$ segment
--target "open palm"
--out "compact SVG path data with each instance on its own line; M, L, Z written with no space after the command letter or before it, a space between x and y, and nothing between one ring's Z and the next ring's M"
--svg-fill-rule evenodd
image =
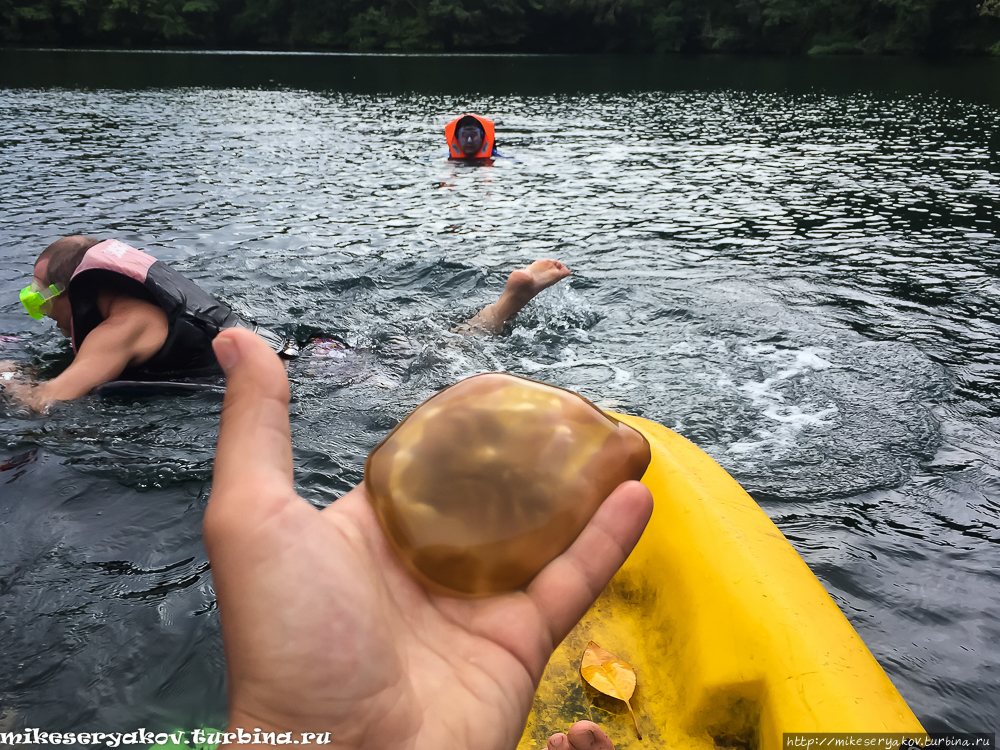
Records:
M230 330L216 338L216 351L228 375L212 493L203 526L220 607L226 655L231 729L293 731L293 742L304 732L331 732L332 747L392 749L515 748L537 685L550 654L595 599L637 541L653 507L649 492L636 481L618 486L571 548L547 566L525 590L485 599L463 600L430 595L400 567L382 534L361 485L321 512L299 498L293 489L287 382L280 362L264 342L245 330Z

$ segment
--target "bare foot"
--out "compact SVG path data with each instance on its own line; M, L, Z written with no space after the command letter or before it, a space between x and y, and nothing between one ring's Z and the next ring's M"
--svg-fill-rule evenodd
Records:
M553 285L570 274L570 270L560 261L548 259L536 261L524 268L515 270L509 275L504 295L509 295L524 300L522 306L544 289Z
M614 750L613 744L604 731L595 723L588 721L580 721L573 725L567 734L560 733L550 736L547 745L547 750Z
M518 312L538 293L571 274L570 269L558 260L544 259L536 261L525 267L514 271L510 274L504 291L499 300L485 308L455 331L464 332L465 327L496 333L500 333L506 320Z

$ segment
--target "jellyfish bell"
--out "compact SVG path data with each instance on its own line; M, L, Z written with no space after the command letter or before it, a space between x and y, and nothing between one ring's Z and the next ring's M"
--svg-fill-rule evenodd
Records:
M501 373L490 373L465 379L431 397L404 419L370 454L365 465L365 488L386 538L404 567L432 593L466 597L481 597L518 589L526 585L544 566L570 546L605 499L621 482L642 477L651 458L648 443L638 432L611 417L579 395L551 385Z

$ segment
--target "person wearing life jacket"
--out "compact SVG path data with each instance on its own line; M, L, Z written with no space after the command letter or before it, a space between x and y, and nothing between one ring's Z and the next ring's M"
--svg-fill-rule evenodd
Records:
M73 235L54 242L36 259L33 282L21 291L20 300L31 317L39 320L46 316L54 320L62 333L70 338L76 355L72 364L58 377L33 387L13 380L18 366L0 361L0 388L40 412L53 402L78 398L113 380L164 381L220 373L211 343L220 331L230 328L246 328L259 334L285 361L298 356L298 343L247 321L162 261L116 240L101 240ZM569 269L558 260L542 259L510 272L501 297L452 330L464 334L500 334L507 322L538 294L571 274ZM313 357L323 357L337 341L321 339L312 341L306 351Z
M450 121L445 127L445 135L449 148L449 159L470 161L477 160L483 160L503 156L496 149L494 121L475 114L466 114Z
M70 235L48 246L35 262L33 282L20 293L21 302L30 316L38 320L45 316L54 319L60 331L71 340L75 356L71 365L58 377L16 394L35 409L42 410L53 402L73 399L87 394L94 388L113 380L163 380L221 374L211 343L219 331L233 327L247 328L261 335L275 351L289 359L297 354L296 343L241 318L233 310L163 262L120 241Z

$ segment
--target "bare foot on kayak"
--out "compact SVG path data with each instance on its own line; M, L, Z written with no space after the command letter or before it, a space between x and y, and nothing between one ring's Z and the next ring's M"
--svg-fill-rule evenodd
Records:
M506 320L518 312L541 291L555 284L562 279L570 275L570 269L558 260L544 259L514 271L510 274L504 291L498 301L486 307L457 330L464 333L466 327L494 333L500 333Z
M567 734L559 733L550 737L547 744L547 750L614 750L613 744L604 731L595 723L588 721L580 721L573 725Z

